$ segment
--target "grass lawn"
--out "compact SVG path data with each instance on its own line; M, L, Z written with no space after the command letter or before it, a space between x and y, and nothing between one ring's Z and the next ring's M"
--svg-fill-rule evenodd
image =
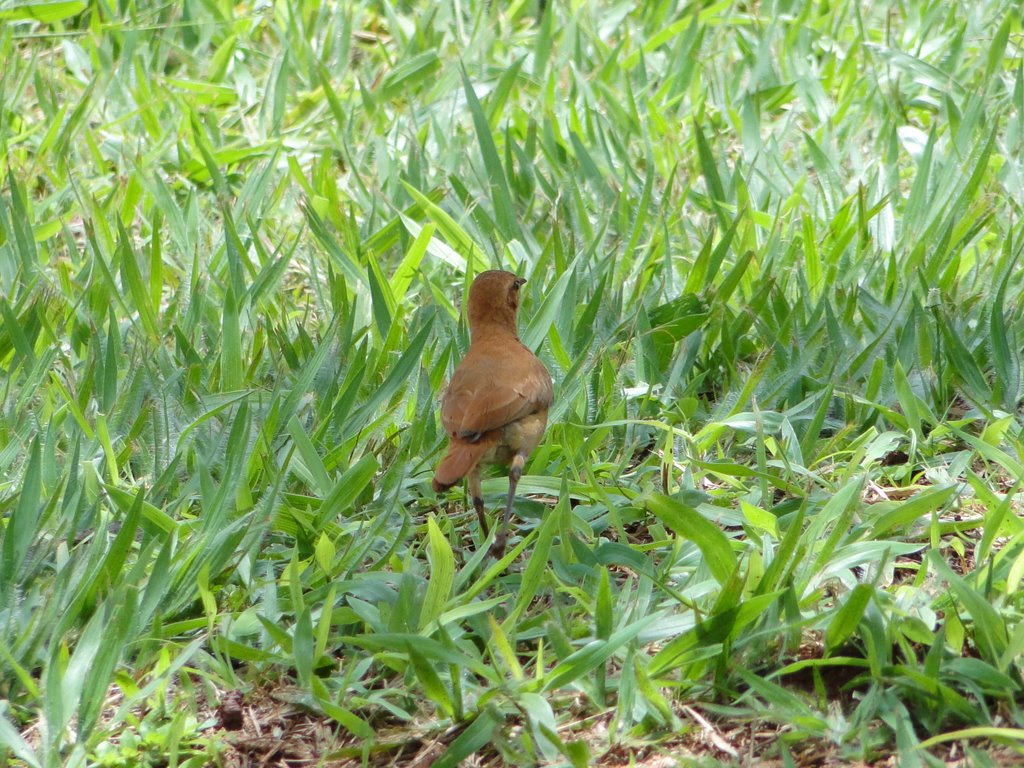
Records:
M593 0L314 2L0 1L0 768L79 766L675 766L1000 766L1024 762L1024 519L1024 375L1024 28L1011 0L604 2ZM497 266L526 275L519 332L552 373L556 394L546 437L525 467L508 554L495 562L464 490L433 494L429 481L444 444L437 397L469 341L460 302L474 273ZM508 480L497 471L482 486L492 520L502 505Z

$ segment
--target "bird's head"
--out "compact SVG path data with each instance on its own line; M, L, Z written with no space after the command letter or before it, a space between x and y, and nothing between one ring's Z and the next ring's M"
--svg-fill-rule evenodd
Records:
M481 273L477 276L470 287L468 303L468 317L471 330L487 325L496 325L515 332L516 315L520 302L520 288L527 280L510 272L499 270L490 270Z

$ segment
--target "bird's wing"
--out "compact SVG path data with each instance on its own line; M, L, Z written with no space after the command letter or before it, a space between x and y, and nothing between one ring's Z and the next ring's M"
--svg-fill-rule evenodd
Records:
M467 359L455 372L442 400L442 421L447 433L473 442L486 432L499 428L530 414L549 407L553 398L551 378L544 366L530 353L529 358L521 359L512 365L493 361L483 364Z

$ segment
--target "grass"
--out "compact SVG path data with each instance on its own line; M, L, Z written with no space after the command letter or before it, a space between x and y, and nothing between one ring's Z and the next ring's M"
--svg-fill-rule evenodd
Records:
M0 2L0 572L0 766L243 765L252 760L381 765L881 764L894 754L902 766L1012 764L1024 750L1022 449L1023 229L1024 62L1020 11L1006 0L939 3L554 2L125 3ZM462 491L434 496L428 482L442 443L436 396L468 340L459 300L474 272L499 265L527 274L521 332L557 382L550 427L519 485L517 547L494 563ZM506 481L499 473L483 485L495 511ZM242 730L221 728L242 710Z

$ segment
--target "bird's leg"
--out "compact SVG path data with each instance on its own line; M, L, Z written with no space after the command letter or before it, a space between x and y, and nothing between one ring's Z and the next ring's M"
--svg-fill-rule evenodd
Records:
M508 532L508 527L514 501L517 484L521 477L526 457L523 453L517 453L513 458L509 472L509 490L501 528L496 536L490 552L494 557L499 558L504 554Z
M480 473L479 467L475 466L468 474L468 484L473 506L478 517L482 535L486 539L489 533L489 529L486 518L484 507L484 500L482 496Z

